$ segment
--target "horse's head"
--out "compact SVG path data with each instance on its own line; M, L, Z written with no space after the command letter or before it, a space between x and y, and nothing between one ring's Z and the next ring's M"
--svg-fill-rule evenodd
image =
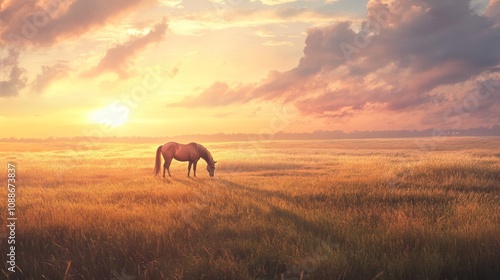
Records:
M210 177L214 177L215 165L215 163L218 161L213 161L210 165L210 162L207 166L207 170L209 173Z

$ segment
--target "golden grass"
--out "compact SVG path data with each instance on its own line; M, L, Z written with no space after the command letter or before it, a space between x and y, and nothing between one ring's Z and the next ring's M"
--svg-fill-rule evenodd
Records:
M203 161L199 163L198 178L187 179L187 163L173 162L171 169L173 177L166 180L152 177L156 144L117 144L81 145L74 143L2 143L1 157L16 163L18 180L17 197L18 229L17 262L21 279L68 279L298 279L302 273L304 279L471 279L500 279L500 138L446 138L431 152L422 152L412 139L373 140L279 141L244 143L203 143L219 162L214 179L209 178ZM4 187L1 192L4 206L7 194ZM6 252L1 252L0 261L6 262ZM6 211L0 211L0 219L6 220ZM0 273L7 276L5 265ZM6 168L0 174L5 178Z

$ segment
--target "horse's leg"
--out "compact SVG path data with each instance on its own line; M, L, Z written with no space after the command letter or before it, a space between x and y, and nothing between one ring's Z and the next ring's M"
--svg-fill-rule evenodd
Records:
M189 160L188 169L188 177L190 177L190 172L192 164L191 160L190 162Z
M196 172L197 162L196 160L193 164L194 177L196 177Z
M163 173L163 177L165 177L165 168L168 172L169 177L171 177L171 175L169 169L170 165L172 161L172 158L168 158L166 159L165 160L164 169Z

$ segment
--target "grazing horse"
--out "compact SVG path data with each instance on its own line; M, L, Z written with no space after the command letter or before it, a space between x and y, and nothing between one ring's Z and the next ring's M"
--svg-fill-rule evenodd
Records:
M164 160L165 160L163 172L163 176L165 179L165 170L167 170L170 177L171 177L169 169L172 159L175 159L179 161L189 161L188 170L188 177L190 177L191 166L193 166L194 176L196 178L196 170L198 159L203 158L207 163L207 170L209 173L210 177L214 177L215 163L210 152L206 148L200 144L194 142L187 144L181 144L174 142L169 142L165 144L158 147L156 153L155 170L155 175L159 175L161 162L160 154L163 155Z

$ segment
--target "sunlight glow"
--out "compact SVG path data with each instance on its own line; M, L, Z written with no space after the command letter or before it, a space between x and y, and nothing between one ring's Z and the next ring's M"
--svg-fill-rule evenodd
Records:
M95 124L99 124L108 125L112 127L116 127L125 124L128 120L129 114L129 110L127 106L124 106L119 103L113 103L103 108L92 111L89 116L90 122Z

